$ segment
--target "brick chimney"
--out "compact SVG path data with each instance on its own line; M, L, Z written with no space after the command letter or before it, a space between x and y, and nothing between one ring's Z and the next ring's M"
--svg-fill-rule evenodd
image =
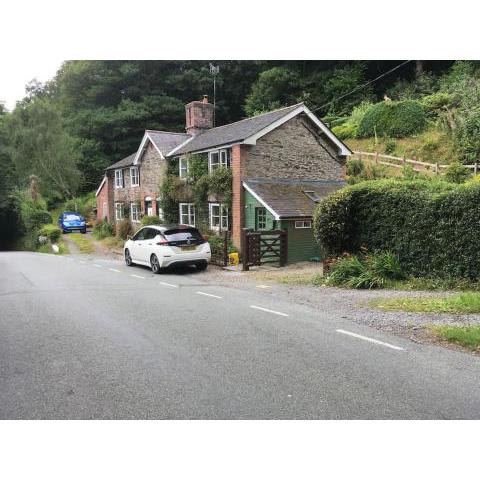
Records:
M208 96L204 95L202 101L193 101L185 106L186 114L186 132L191 135L196 135L205 131L213 127L214 111L214 106L208 102Z

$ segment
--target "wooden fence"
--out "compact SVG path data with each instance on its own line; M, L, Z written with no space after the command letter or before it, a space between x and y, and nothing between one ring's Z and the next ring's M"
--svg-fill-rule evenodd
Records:
M353 151L352 159L353 158L370 161L377 164L400 169L407 165L411 165L414 170L420 172L430 172L436 174L440 174L442 169L448 168L448 164L431 163L422 161L415 159L410 159L403 157L399 157L383 154L376 152L371 152ZM477 161L476 163L464 166L472 171L473 175L479 174L479 164Z

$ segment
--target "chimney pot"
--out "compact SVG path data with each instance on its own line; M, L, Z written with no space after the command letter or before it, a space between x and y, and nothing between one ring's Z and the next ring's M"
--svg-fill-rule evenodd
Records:
M203 103L208 103L208 95L203 95Z

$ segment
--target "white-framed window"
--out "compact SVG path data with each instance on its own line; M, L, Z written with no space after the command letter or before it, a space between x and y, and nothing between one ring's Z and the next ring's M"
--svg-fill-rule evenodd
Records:
M312 221L310 220L298 220L296 221L295 222L295 229L311 229L312 227Z
M180 203L179 206L179 214L180 224L195 226L195 205L192 203Z
M208 157L208 163L209 173L220 166L227 168L231 167L230 166L230 151L227 149L218 150L209 152Z
M228 218L229 214L229 210L227 206L223 204L217 203L209 203L209 222L211 230L228 230L229 224Z
M183 179L186 179L188 175L188 161L187 157L180 157L179 160L179 177Z
M130 205L131 217L131 221L136 223L140 222L140 214L141 214L140 210L140 206L136 203L131 203Z
M114 171L115 176L115 180L114 185L115 183L115 188L123 188L124 186L123 171L122 169L118 169Z
M255 226L256 230L265 230L267 226L267 212L265 207L256 207L255 210Z
M131 167L130 170L130 175L131 185L132 187L139 186L140 182L139 175L139 171L138 167Z
M118 221L122 220L124 217L124 204L122 203L115 203L115 220Z

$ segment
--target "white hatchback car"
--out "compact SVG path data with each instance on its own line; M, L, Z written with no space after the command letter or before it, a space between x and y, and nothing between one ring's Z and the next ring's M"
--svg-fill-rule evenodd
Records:
M142 228L126 241L124 247L124 256L127 267L136 264L150 266L154 273L160 273L161 269L174 265L194 265L200 270L205 270L211 258L211 251L209 243L205 240L196 228L186 225L149 225Z

